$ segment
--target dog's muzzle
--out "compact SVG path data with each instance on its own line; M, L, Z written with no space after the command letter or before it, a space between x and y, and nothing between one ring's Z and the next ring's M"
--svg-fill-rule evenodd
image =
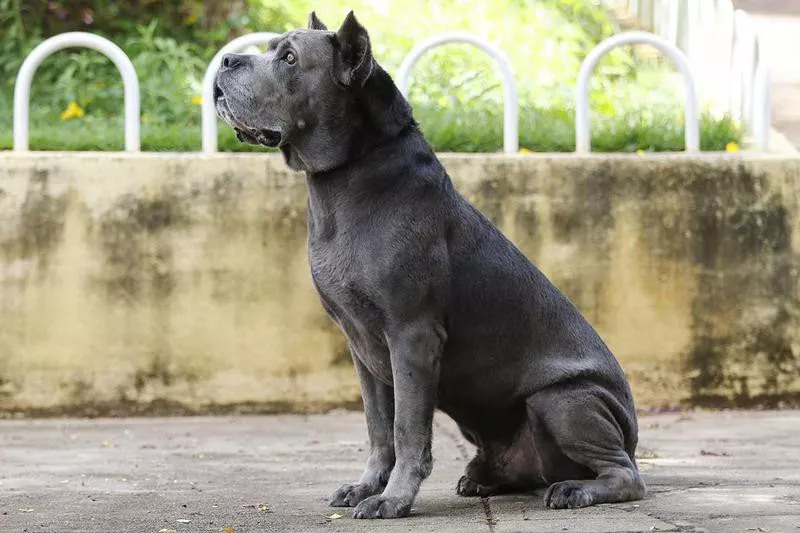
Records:
M232 112L224 93L217 80L215 82L213 95L215 106L218 116L231 126L233 127L237 138L240 142L252 144L258 144L269 147L278 147L282 141L282 134L280 131L268 129L256 129L246 126L242 121L238 120Z

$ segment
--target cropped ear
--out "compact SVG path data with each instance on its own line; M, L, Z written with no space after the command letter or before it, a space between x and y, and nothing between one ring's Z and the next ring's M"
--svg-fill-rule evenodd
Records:
M354 14L351 10L335 35L342 55L342 62L337 74L339 82L346 86L363 86L372 74L374 66L369 36L366 30L357 20Z
M319 19L314 10L309 14L308 21L308 29L314 30L318 30L327 31L328 29L326 25Z

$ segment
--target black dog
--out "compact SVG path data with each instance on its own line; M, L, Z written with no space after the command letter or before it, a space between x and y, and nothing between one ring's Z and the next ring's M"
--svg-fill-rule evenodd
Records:
M387 518L408 515L420 485L432 469L431 440L433 412L437 407L452 417L479 451L456 486L458 494L471 497L549 486L544 500L550 508L569 508L638 499L646 493L634 460L638 425L630 389L617 361L582 315L500 231L457 193L445 171L416 125L408 104L385 71L373 60L368 34L351 13L337 32L331 32L311 13L308 30L290 32L272 41L265 55L225 55L216 81L215 100L219 115L234 127L241 141L279 147L291 169L306 171L308 188L308 252L312 275L323 305L348 338L362 390L371 450L361 481L343 486L333 494L331 506L355 506L355 518Z

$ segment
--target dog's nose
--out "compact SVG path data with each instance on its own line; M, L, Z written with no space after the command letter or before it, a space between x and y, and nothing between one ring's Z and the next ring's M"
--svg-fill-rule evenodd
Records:
M222 59L222 67L230 69L234 69L240 67L244 65L249 61L249 57L245 55L237 54L225 54Z

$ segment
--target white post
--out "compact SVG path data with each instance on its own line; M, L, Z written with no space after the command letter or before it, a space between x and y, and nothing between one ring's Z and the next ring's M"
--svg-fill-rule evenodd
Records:
M772 113L771 84L771 78L769 69L764 58L760 56L755 71L752 126L753 135L756 145L761 151L767 151L769 145L769 141Z
M714 82L714 99L718 109L728 112L735 119L741 120L739 105L733 102L741 100L733 94L741 91L741 84L734 79L735 67L733 62L734 52L734 15L735 11L731 0L717 0L715 16L716 20L715 31L715 44L712 49L712 60L714 67L712 71Z
M688 55L688 37L689 19L692 8L689 3L690 0L673 0L673 11L672 15L674 22L674 44Z
M743 10L735 10L735 34L734 61L737 66L738 79L733 82L740 85L740 98L741 116L746 125L748 133L754 134L754 109L755 75L758 40L750 18Z
M591 149L591 137L589 125L589 119L588 88L591 75L599 60L608 52L616 47L628 44L648 44L658 49L674 62L683 76L686 94L685 109L685 147L687 152L698 152L700 147L698 103L693 74L687 58L676 46L662 38L647 32L628 32L611 37L598 44L587 57L582 64L578 79L576 101L576 153L589 153Z
M668 5L674 0L656 0L656 9L654 17L655 23L655 28L654 33L668 39L669 31L669 26L671 18L670 6Z
M640 0L628 0L628 9L627 9L631 16L636 17L638 17L639 13L639 8Z
M39 44L25 59L19 71L15 84L13 110L13 150L18 151L29 151L29 122L30 90L34 74L42 61L55 52L70 47L86 47L102 53L112 61L121 74L124 88L125 151L135 152L140 150L140 96L138 80L134 66L126 54L114 43L102 37L93 34L81 32L68 32L50 38Z
M753 49L754 44L747 14L738 8L734 15L734 37L733 60L735 67L735 76L733 80L734 86L738 86L738 92L736 96L739 114L743 122L750 128L749 119L750 121L749 109L751 98L752 79L755 57Z
M509 60L504 52L487 41L471 34L455 32L442 34L429 39L414 47L410 53L404 59L398 71L398 85L402 94L407 98L410 71L419 59L428 51L443 44L455 42L473 45L489 55L495 61L503 78L504 96L504 153L517 153L519 144L518 125L518 100L515 77Z
M213 100L214 81L223 56L228 53L236 53L250 46L266 44L280 34L269 32L259 32L241 36L229 42L217 52L207 67L202 84L202 106L201 110L202 148L203 153L213 153L217 151L217 118L215 104Z
M654 26L654 0L640 0L639 11L638 18L648 31L652 31Z

